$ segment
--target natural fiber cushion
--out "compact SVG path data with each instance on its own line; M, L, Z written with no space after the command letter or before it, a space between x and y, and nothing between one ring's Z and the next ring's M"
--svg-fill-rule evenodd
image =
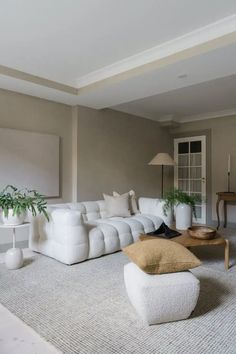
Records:
M138 209L137 201L136 199L136 195L134 190L131 190L128 192L129 196L130 208L131 214L136 214L140 213ZM113 192L113 196L120 196L120 194L118 192L114 191Z
M178 272L186 270L197 267L201 264L200 260L186 248L179 244L172 241L161 239L157 239L153 240L148 240L144 242L138 242L131 245L123 249L123 251L129 258L133 262L138 266L145 272L151 274L158 274Z
M106 195L108 194L103 194L104 197L107 214L108 217L113 217L118 216L123 217L127 217L131 215L129 208L129 194L127 193L120 196L115 196L117 197Z

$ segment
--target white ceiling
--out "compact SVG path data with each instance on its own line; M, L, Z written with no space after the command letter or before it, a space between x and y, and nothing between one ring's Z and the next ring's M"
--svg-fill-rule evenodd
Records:
M236 109L235 97L236 87L235 77L236 71L236 5L235 0L99 0L42 0L38 1L0 0L1 9L0 14L0 87L73 105L78 104L99 109L108 107L157 120L163 120L166 113L180 120L182 116L186 117L211 112ZM209 93L211 99L207 104L203 91ZM220 95L227 90L227 99L219 99ZM184 79L177 78L182 74L188 74ZM188 102L183 99L187 92Z
M155 120L160 120L164 121L166 116L167 120L171 117L171 118L177 121L187 121L193 114L196 118L207 113L223 112L230 113L236 108L236 75L231 76L225 77L186 87L167 92L128 103L113 108L117 110L146 117Z

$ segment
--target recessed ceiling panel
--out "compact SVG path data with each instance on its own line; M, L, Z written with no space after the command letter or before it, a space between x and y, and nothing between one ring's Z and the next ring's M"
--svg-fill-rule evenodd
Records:
M0 46L1 50L0 65L7 66L48 79L72 85L82 76L157 45L230 15L236 11L236 0L231 0L180 0L176 1L170 0L64 0L42 0L38 1L26 0L22 1L16 0L2 1L0 3Z

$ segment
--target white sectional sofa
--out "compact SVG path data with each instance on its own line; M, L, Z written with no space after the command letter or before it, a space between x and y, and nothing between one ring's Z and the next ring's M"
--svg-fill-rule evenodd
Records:
M29 247L33 250L53 258L61 262L69 265L100 256L118 251L122 248L138 240L139 234L151 232L159 228L163 220L167 225L171 225L171 215L165 216L162 209L163 202L159 199L149 198L139 198L138 202L140 213L125 218L121 217L116 217L106 218L105 201L90 201L78 203L72 203L49 205L48 210L50 217L50 222L47 222L44 217L40 216L33 219L30 232Z

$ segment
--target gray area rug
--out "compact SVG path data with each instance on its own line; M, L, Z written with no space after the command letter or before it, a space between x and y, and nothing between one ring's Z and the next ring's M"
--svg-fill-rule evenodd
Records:
M153 326L146 326L140 319L130 304L125 291L123 279L123 266L130 261L120 252L71 266L64 265L52 259L39 255L28 260L23 268L16 271L7 271L4 264L0 264L0 302L12 312L65 354L79 353L84 354L109 354L116 353L125 354L130 353L141 354L152 353L160 354L197 353L217 353L231 354L236 353L236 268L234 264L228 272L224 270L223 248L204 249L195 250L203 260L203 265L192 272L200 279L201 285L200 297L195 311L190 319L183 321ZM231 259L235 261L235 248L231 244ZM235 232L228 232L233 245Z

